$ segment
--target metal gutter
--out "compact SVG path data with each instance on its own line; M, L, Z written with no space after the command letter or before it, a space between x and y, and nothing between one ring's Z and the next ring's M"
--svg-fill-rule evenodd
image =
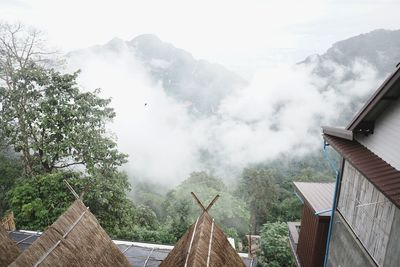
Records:
M353 132L349 130L343 129L345 128L341 128L326 126L322 126L322 131L325 135L326 134L337 137L352 141L354 137L353 136Z

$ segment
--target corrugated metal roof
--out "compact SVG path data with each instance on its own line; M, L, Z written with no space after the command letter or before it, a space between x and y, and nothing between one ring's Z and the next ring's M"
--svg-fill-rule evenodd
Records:
M323 211L327 211L317 215L323 217L330 216L332 207L335 183L321 183L299 182L294 182L294 186L305 202L307 202L314 211L316 213Z
M132 266L141 266L154 267L158 266L164 260L168 254L173 248L173 246L156 244L133 242L116 240L112 240L118 247L128 260ZM22 251L27 249L42 233L41 232L25 231L13 231L8 234L16 242L18 246ZM247 254L239 253L239 254L246 266L251 267L255 267L257 264L257 260L249 258ZM148 260L145 266L144 263Z
M361 173L376 187L391 201L398 207L400 208L400 172L372 152L357 141L351 141L336 137L324 134L324 139Z

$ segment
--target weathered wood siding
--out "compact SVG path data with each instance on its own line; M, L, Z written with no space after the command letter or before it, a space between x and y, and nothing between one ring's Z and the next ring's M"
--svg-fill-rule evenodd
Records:
M359 172L350 164L346 161L344 166L341 189L337 208L354 232L368 252L379 265L383 266L383 264L390 235L391 228L394 217L394 213L396 209L395 205L391 202Z
M301 223L299 236L297 248L297 253L301 266L308 267L318 267L323 266L324 259L326 250L326 243L329 226L330 217L320 217L314 214L314 212L310 206L306 202L302 210Z
M374 134L366 136L362 134L358 134L355 139L384 160L397 169L400 170L400 105L400 99L399 99L385 110L376 120L375 125Z

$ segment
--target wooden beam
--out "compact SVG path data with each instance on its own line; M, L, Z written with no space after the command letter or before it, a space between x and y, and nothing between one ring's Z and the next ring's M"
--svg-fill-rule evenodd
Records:
M198 204L202 209L205 213L206 211L206 209L201 202L197 197L194 192L191 192L192 195Z
M212 206L213 206L220 196L221 195L216 195L212 201L211 201L207 207L206 209L204 206L198 198L194 192L191 192L191 193L193 197L196 201L203 211L204 212L208 212Z
M220 196L221 195L216 195L212 201L210 203L205 210L207 213L208 211L214 204L218 199Z

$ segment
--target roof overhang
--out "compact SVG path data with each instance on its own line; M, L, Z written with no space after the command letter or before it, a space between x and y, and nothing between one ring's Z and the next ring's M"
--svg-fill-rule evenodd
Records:
M370 98L362 108L356 115L345 129L356 133L373 134L375 121L380 114L392 103L397 100L400 96L400 68L396 68L396 69L383 83Z
M400 209L400 172L394 168L363 145L356 141L352 141L330 135L324 134L323 137L326 142L330 145L347 161L355 168L380 191L393 203Z
M343 129L345 128L341 128L326 126L322 126L322 128L323 134L327 134L333 136L342 138L348 140L353 140L353 132L349 130Z
M303 200L307 206L309 206L314 213L314 215L320 218L330 218L332 209L334 191L335 183L307 182L293 182L294 188L296 192Z

